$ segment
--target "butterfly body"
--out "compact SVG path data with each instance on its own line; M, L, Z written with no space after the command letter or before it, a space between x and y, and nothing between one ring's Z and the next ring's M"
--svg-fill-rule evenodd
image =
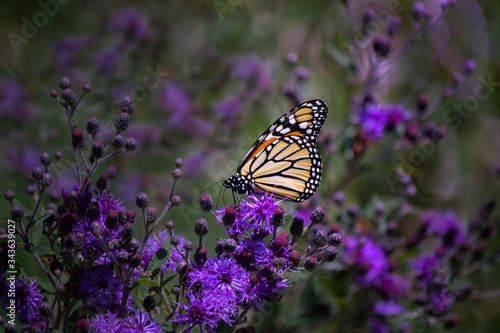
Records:
M224 181L223 185L238 193L270 193L276 197L287 200L300 202L306 200L314 194L321 180L322 168L322 160L316 146L317 138L327 116L328 108L322 100L312 100L303 103L293 109L279 119L264 132L246 154L240 164L235 175Z

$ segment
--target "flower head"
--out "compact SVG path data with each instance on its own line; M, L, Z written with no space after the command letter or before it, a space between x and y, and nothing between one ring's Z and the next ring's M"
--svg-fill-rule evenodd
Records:
M19 311L19 319L20 323L33 324L39 321L39 307L44 297L41 292L36 283L36 278L34 278L29 282L26 276L21 280L16 281L16 306Z

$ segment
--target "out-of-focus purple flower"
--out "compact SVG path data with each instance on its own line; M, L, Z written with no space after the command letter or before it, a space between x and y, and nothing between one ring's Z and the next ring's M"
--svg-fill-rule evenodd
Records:
M391 129L401 123L403 123L408 120L410 116L408 111L401 106L397 105L378 105L372 104L363 108L358 115L357 124L359 125L362 132L367 139L371 141L376 141L382 137L385 129Z
M383 274L387 272L388 268L388 260L383 250L375 241L372 237L366 236L358 236L354 237L347 237L344 243L345 247L341 257L346 264L355 265L362 271L356 276L356 280L362 287L375 286L380 286L381 281Z
M434 254L423 254L418 258L410 260L410 264L414 270L417 277L420 281L424 284L430 283L434 274L434 270L438 267L439 261Z
M184 158L183 159L184 164L183 169L184 173L194 179L200 177L202 174L202 170L205 165L207 158L211 153L211 147L205 147L200 151L191 153Z
M466 239L466 231L459 218L455 215L453 211L450 210L444 213L433 211L427 211L421 214L421 218L422 222L427 225L427 231L431 234L437 234L443 238L443 245L448 246L458 246Z
M28 281L26 276L24 276L23 280L16 281L16 308L19 312L19 322L27 324L35 324L40 320L39 307L42 302L44 297L41 292L36 283L36 278L34 278L30 281Z
M109 27L121 30L128 39L134 39L139 40L143 39L147 36L148 30L148 26L146 21L136 8L132 7L130 7L123 9L119 10L114 13L110 20Z
M232 64L231 72L231 76L234 77L252 81L257 89L261 90L265 90L269 88L271 82L270 77L261 61L259 59L255 54L248 56L236 57L231 60Z
M379 288L382 292L386 293L390 297L399 297L397 298L403 297L407 294L411 287L411 282L407 279L399 275L392 273L387 273L382 276Z
M27 93L23 88L20 83L14 80L9 80L0 82L0 115L4 116L8 115L14 117L18 120L25 122L29 120L34 116L39 113L37 109L26 102L27 97Z
M78 52L92 45L95 41L93 37L70 37L60 41L56 44L54 53L55 55L55 65L59 72L65 73L75 67L78 63Z
M150 145L157 142L159 134L156 126L148 125L131 125L127 130L127 135L136 139L139 145L142 147L146 145Z
M89 328L95 332L119 333L121 333L123 328L122 322L117 316L117 315L109 311L104 313L99 314L90 321Z
M431 295L431 310L435 315L439 316L443 316L448 311L449 307L453 304L454 300L454 298L452 294L447 291L443 288L441 288L441 289Z
M123 293L123 285L115 275L113 270L107 266L100 266L92 270L85 271L80 277L78 291L83 295L83 299L85 303L93 307L98 311L108 310L111 311L120 310L120 306ZM131 301L129 298L127 306L131 306Z
M389 300L385 301L377 301L374 306L373 311L374 314L385 316L391 316L396 315L402 312L403 308L401 304L393 300Z
M169 82L165 90L161 93L159 103L162 108L170 115L169 120L169 125L173 127L183 127L187 118L191 115L192 111L192 104L190 99L186 92L174 81L169 81Z
M214 129L214 125L211 121L203 119L199 117L189 117L186 121L183 128L184 132L190 136L195 138L204 137L208 137L213 133Z
M14 169L18 171L28 172L30 170L35 166L39 165L39 157L40 155L33 146L29 145L25 147L19 146L12 146L8 147L5 153L5 157L3 162L6 164L5 167Z
M141 310L137 309L131 315L123 320L122 331L120 332L129 333L161 333L162 331L161 326L150 317L149 313L140 311Z
M387 124L387 114L382 110L378 107L374 105L370 105L363 110L359 116L358 123L360 126L361 130L367 139L371 141L375 141L381 138L383 135L384 130Z
M120 56L118 51L113 48L109 48L101 51L97 53L92 56L93 61L97 68L100 73L106 75L110 75L113 73L115 65L118 61Z
M390 327L385 324L385 323L378 319L373 317L369 320L369 324L372 332L377 333L390 333L391 331Z
M243 105L239 97L231 96L224 99L213 104L213 107L218 114L222 117L224 121L226 126L233 126L236 118L236 114L241 111Z

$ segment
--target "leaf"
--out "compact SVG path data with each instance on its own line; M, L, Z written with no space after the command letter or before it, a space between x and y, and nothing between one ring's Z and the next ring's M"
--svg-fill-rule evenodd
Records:
M150 272L152 276L153 276L159 273L162 267L163 267L170 257L173 247L173 245L169 242L165 240L163 244L157 251L151 260L146 270Z
M29 238L32 244L34 245L38 245L40 241L43 229L43 223L36 223L33 228L30 229L28 233L29 234Z
M55 254L51 249L43 246L37 245L33 245L35 246L32 246L29 252L34 254L41 255L50 255Z
M142 286L148 286L159 287L159 286L158 282L147 278L140 278L136 280L135 280L131 287L133 291L136 287Z
M26 226L26 230L28 230L34 225L38 224L42 224L45 220L54 215L55 212L53 211L51 212L46 214L37 219L32 221L31 223Z

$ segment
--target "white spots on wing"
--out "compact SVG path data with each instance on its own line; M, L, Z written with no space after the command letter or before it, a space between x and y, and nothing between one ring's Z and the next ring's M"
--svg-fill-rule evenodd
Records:
M299 126L302 130L303 129L307 128L308 124L307 122L303 122L299 124Z
M293 125L297 122L296 121L293 115L292 114L289 118L289 122L292 126Z
M288 127L280 131L281 135L282 133L283 135L288 133L289 131L290 133L290 127L289 129Z

